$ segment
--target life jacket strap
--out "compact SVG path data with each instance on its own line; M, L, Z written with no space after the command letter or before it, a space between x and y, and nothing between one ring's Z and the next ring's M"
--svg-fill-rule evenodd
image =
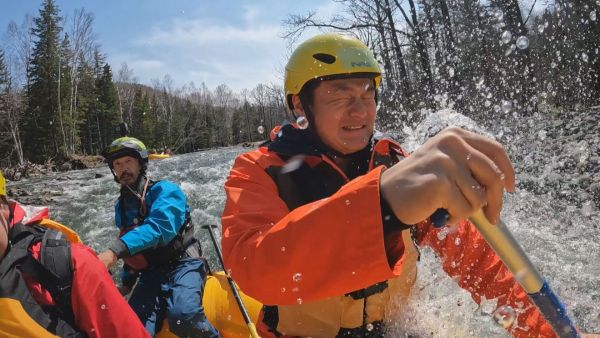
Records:
M68 242L64 237L61 232L49 229L43 234L40 256L40 261L36 260L31 254L27 255L19 266L19 270L30 276L41 284L45 289L49 291L56 305L56 309L60 314L63 319L74 327L76 327L71 302L73 272L71 264L71 250Z
M387 281L383 281L372 285L366 288L354 291L346 294L346 296L350 296L351 297L355 300L363 299L375 294L383 292L388 286L388 285Z

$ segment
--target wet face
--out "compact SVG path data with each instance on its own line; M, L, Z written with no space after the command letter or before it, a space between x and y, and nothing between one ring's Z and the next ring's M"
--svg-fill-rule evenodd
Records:
M372 78L356 78L352 79L338 79L322 81L314 90L312 110L314 117L317 133L323 143L342 154L348 154L356 152L366 147L373 132L376 113L375 90ZM299 96L293 98L295 108L301 106ZM304 110L300 109L299 114L303 115Z
M137 180L140 174L142 168L137 158L129 156L124 156L113 161L113 168L118 180L120 184L124 186L129 185L133 185Z
M8 234L9 224L10 210L8 204L4 198L0 196L0 260L4 258L8 245Z

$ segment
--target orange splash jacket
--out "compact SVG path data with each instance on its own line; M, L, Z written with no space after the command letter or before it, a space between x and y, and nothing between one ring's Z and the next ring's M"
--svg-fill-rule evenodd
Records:
M286 125L272 135L278 135L274 140L237 157L225 185L227 198L222 220L223 231L222 244L226 266L243 291L263 303L262 336L271 336L275 333L294 336L331 337L341 333L361 336L361 329L380 326L386 307L394 295L407 294L415 279L417 255L416 244L430 246L442 260L444 270L479 303L482 297L498 300L498 306L508 304L518 312L515 323L509 330L516 337L554 337L552 330L507 269L470 222L464 221L441 241L437 237L438 231L428 221L409 227L397 220L381 197L379 189L381 172L407 155L398 144L388 139L374 140L366 153L352 160L350 170L342 171L311 139L309 132ZM458 237L462 246L454 244Z

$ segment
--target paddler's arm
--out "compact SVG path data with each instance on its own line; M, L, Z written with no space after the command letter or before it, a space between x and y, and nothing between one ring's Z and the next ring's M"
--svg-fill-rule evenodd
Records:
M106 269L102 269L102 264L90 249L80 244L73 244L71 247L73 268L72 301L72 307L75 318L76 325L90 337L123 337L127 338L150 337L137 316L118 291Z
M151 187L151 191L148 195L152 198L150 211L148 209L148 215L142 224L111 243L109 247L116 255L119 258L132 256L144 250L167 244L177 235L181 227L185 223L186 213L186 198L183 192L176 184L166 181L160 181Z
M227 198L222 220L223 229L222 244L226 267L231 270L231 274L244 292L266 304L293 304L299 301L309 301L351 292L394 277L386 256L380 201L379 182L382 168L378 168L348 183L332 196L313 202L290 211L278 194L278 188L250 152L237 158L225 184Z

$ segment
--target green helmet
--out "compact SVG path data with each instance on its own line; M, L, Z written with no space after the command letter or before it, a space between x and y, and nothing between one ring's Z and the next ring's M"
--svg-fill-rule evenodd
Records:
M303 87L309 82L315 79L324 78L355 77L355 76L370 77L374 79L376 88L378 88L381 80L381 70L372 52L362 41L350 36L332 33L316 35L298 46L291 56L286 66L284 83L285 97L285 104L289 111L293 112L292 96L300 93Z
M113 161L117 159L125 156L129 156L134 157L138 159L142 165L146 164L148 161L148 152L146 147L143 142L142 142L136 138L126 136L114 140L102 153L102 154L111 169L113 166Z

